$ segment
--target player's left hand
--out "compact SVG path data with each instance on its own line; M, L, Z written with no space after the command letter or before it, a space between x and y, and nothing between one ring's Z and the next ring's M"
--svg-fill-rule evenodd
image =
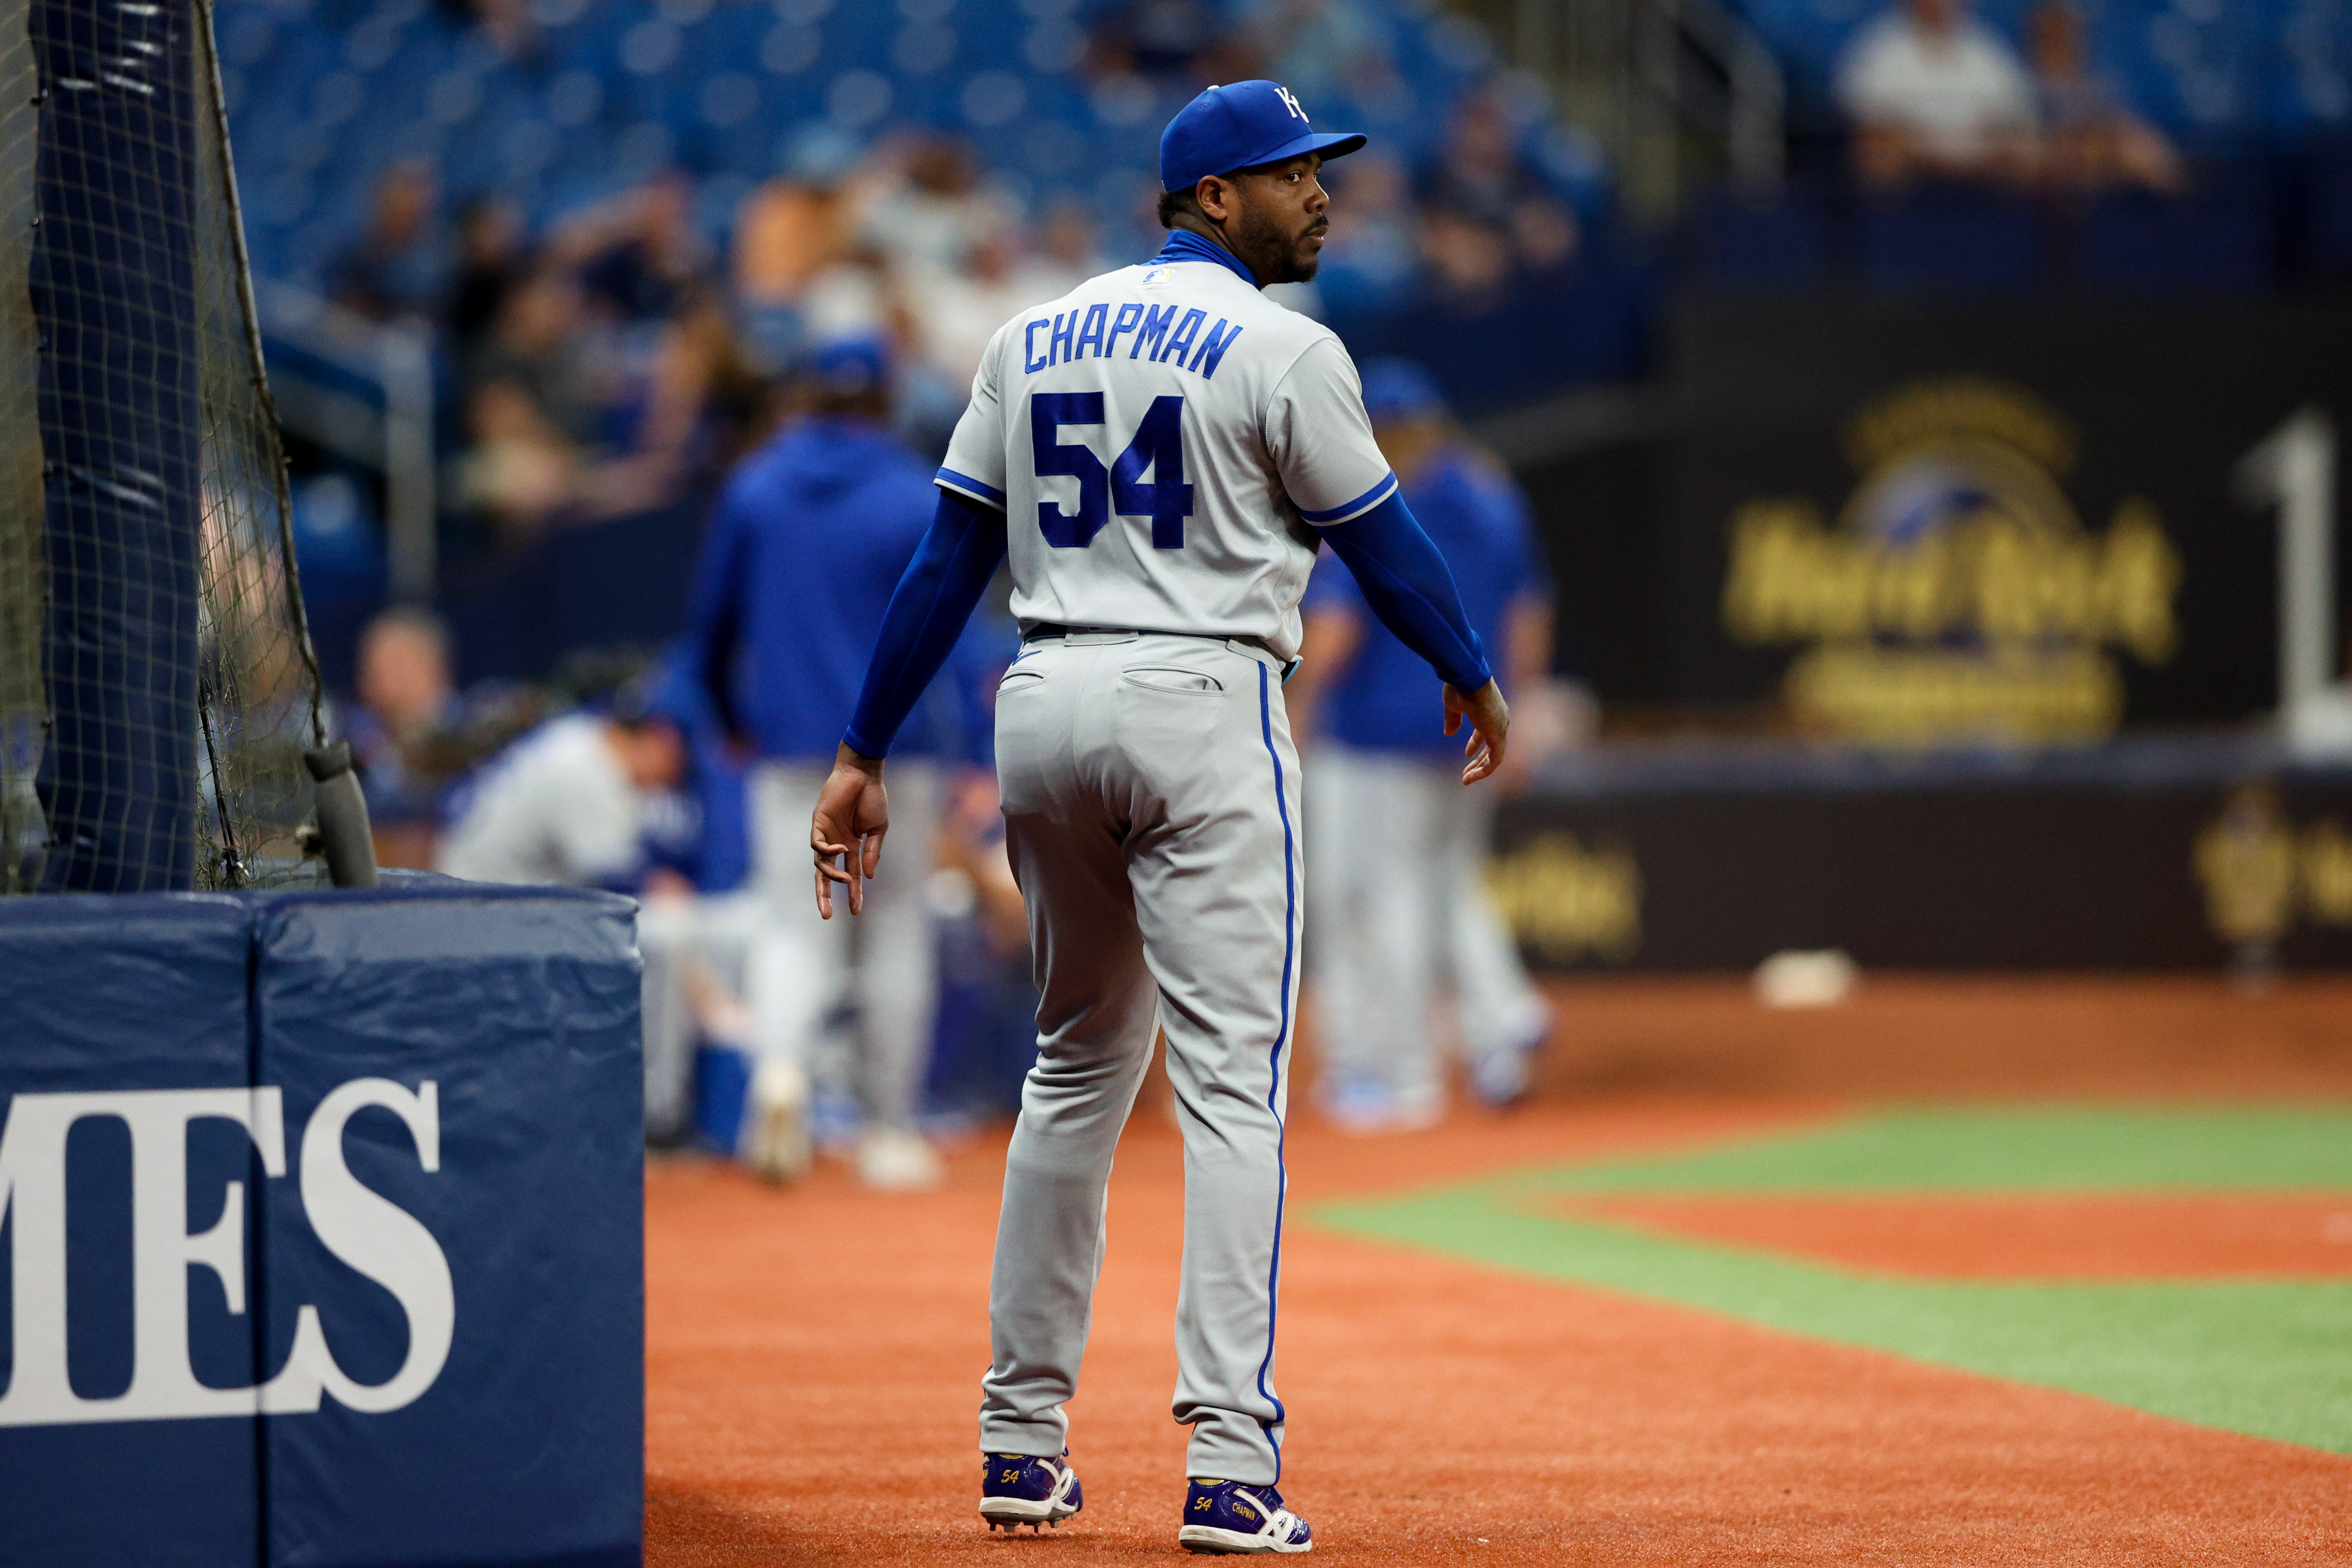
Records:
M1464 750L1467 760L1461 779L1466 786L1493 775L1503 764L1510 720L1509 709L1497 682L1491 680L1482 688L1465 696L1451 684L1444 686L1445 714L1444 733L1451 736L1459 731L1465 718L1472 728Z
M834 913L833 884L841 883L848 889L849 912L862 913L864 880L876 876L889 817L881 760L864 756L843 743L814 811L810 840L815 864L815 898L821 918L829 920Z

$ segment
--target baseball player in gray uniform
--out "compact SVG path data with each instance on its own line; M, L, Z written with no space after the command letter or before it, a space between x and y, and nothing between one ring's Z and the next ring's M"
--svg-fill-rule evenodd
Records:
M1280 689L1300 647L1299 601L1318 546L1328 542L1352 571L1374 613L1438 671L1449 733L1466 719L1465 784L1486 778L1502 762L1509 714L1444 560L1407 510L1370 428L1354 365L1332 331L1262 297L1265 286L1312 278L1328 221L1320 163L1361 147L1363 136L1318 133L1286 89L1255 80L1208 89L1172 120L1160 142L1168 245L1149 262L1108 273L1000 328L985 354L941 469L935 521L895 594L856 710L811 823L819 910L859 910L889 822L881 759L1000 563L1009 557L1024 647L998 690L997 751L1009 853L1026 902L1039 991L1038 1049L1009 1151L991 1291L992 1363L982 1384L982 1517L992 1526L1058 1524L1082 1507L1063 1407L1076 1387L1105 1238L1105 1196L1115 1146L1162 1028L1186 1145L1187 1196L1173 1415L1192 1428L1178 1542L1197 1552L1302 1552L1312 1535L1279 1496L1286 1411L1274 1384L1286 1116L1301 922L1300 777Z

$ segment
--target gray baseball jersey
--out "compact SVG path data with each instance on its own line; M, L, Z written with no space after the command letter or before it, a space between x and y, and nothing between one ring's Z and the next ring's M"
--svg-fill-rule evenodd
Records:
M1109 272L1001 328L985 354L939 477L940 484L1007 511L1013 616L1024 621L1258 637L1283 659L1296 656L1300 634L1297 606L1316 554L1310 528L1358 517L1391 494L1396 482L1372 436L1354 364L1330 329L1274 302L1227 268L1204 261L1159 262Z
M1063 1450L1104 1242L1105 1194L1115 1144L1148 1066L1156 1026L1164 1029L1186 1145L1186 1231L1178 1309L1176 1420L1192 1426L1188 1473L1263 1486L1279 1480L1285 1412L1273 1383L1287 1083L1301 913L1297 765L1280 690L1280 668L1299 646L1298 602L1314 555L1311 525L1342 522L1380 503L1396 483L1371 437L1353 365L1329 331L1270 301L1223 265L1164 259L1104 275L1002 329L987 352L939 482L1006 511L1015 613L1025 624L1104 629L1031 641L999 689L997 752L1011 858L1026 900L1039 988L1039 1048L1010 1150L992 1286L992 1365L983 1383L982 1451L1053 1457Z

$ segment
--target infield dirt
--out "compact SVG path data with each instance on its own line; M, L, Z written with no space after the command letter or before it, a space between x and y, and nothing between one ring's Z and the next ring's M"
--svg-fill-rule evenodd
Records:
M2352 1460L1677 1307L1325 1233L1307 1220L1286 1236L1279 1380L1291 1412L1284 1492L1317 1527L1317 1557L1398 1563L2339 1563L2352 1561ZM1184 1445L1168 1413L1181 1192L1180 1143L1165 1118L1145 1110L1130 1130L1113 1184L1110 1243L1071 1441L1088 1501L1080 1518L1040 1539L991 1537L977 1521L976 1384L988 1358L984 1300L1003 1143L1000 1132L954 1152L945 1189L917 1197L870 1195L828 1164L800 1188L778 1192L715 1163L667 1162L648 1179L648 1563L656 1565L1171 1561ZM1345 1140L1295 1114L1289 1161L1297 1209L1525 1167L1681 1150L1829 1121L1840 1103L1820 1095L1602 1096L1590 1089L1501 1120L1465 1111L1433 1131L1376 1141ZM2341 995L2272 1016L2289 1026L2251 1047L2249 1091L2345 1089L2344 1046L2305 1034L2343 1013ZM2220 1089L2228 1040L2174 1030L2110 1079L2130 1091ZM1697 1051L1656 1005L1623 1008L1592 994L1585 1063L1618 1020L1662 1049ZM1727 997L1703 995L1686 1027L1740 1022L1757 1062L1772 1056ZM1948 1258L1913 1237L1903 1254L1923 1268L1969 1270L1965 1226ZM1820 1084L1814 1067L1844 1047L1798 1063L1731 1077ZM2131 1259L2160 1266L2167 1256L2159 1226L2130 1237ZM1910 1058L1908 1088L1928 1088L1915 1037L1877 1037ZM2184 1231L2184 1271L2210 1268L2212 1237ZM1960 1041L1961 1093L1993 1089ZM1870 1032L1848 1013L1828 1029L1866 1048ZM2074 1028L2122 1005L2091 998L2075 1005ZM1703 1232L1724 1216L1691 1214L1676 1227ZM1793 1244L1821 1221L1781 1218ZM2142 1016L2180 1010L2158 994ZM1564 1052L1557 1079L1582 1077Z

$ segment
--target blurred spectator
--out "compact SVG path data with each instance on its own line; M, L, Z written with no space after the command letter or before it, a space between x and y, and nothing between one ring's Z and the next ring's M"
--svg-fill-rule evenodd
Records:
M936 1011L936 952L925 894L945 784L939 766L914 746L894 762L889 857L901 871L874 883L858 920L820 921L812 902L807 822L848 722L889 597L937 510L930 472L888 432L890 365L879 339L834 342L814 354L795 390L801 416L744 460L729 481L706 538L696 589L690 657L730 735L759 757L751 779L753 882L768 901L767 927L752 956L749 986L763 1058L752 1082L751 1158L759 1169L779 1174L806 1142L810 1081L836 1102L848 1095L865 1118L856 1152L860 1179L877 1189L913 1189L936 1184L941 1168L913 1123ZM843 1002L855 1005L854 1047L842 1061L831 1017Z
M883 266L908 289L923 289L956 271L977 238L998 229L1007 216L1001 203L981 188L971 149L953 138L934 134L916 139L898 159L898 175L872 195L861 214L860 238L876 251Z
M738 354L732 325L712 291L697 286L680 300L671 317L648 334L630 374L615 388L605 410L602 459L582 479L572 521L585 521L665 510L699 493L705 477L736 457L736 440L745 428L765 426L766 393Z
M473 447L463 460L458 488L463 498L484 511L499 532L515 536L534 531L574 493L584 446L595 438L598 413L589 375L590 336L581 331L583 300L577 283L560 267L543 265L508 292L478 363L478 379L464 411Z
M1001 225L980 236L971 246L960 268L913 292L907 301L926 365L955 391L956 412L960 413L983 352L999 327L1022 309L1056 297L1041 269L1024 266L1017 233L1010 225Z
M1024 255L1017 227L1002 222L972 242L961 267L900 295L903 327L913 346L900 386L899 423L912 445L929 456L940 456L966 404L982 355L998 329L1017 311L1066 292L1057 274Z
M520 740L464 788L452 805L450 826L436 856L436 869L467 879L512 883L553 883L634 892L643 889L650 868L643 831L646 799L677 787L686 776L688 754L678 723L626 693L605 713L575 712L553 720ZM658 879L667 885L677 876L667 871Z
M2024 184L2038 171L2040 126L2034 82L2014 48L1996 32L1969 15L1967 0L1900 0L1856 35L1839 68L1836 97L1852 123L1853 166L1866 186L1894 189L1924 179Z
M369 222L356 239L328 268L328 292L337 305L370 320L383 321L428 313L437 297L446 263L436 221L437 187L427 164L405 161L390 167L377 184Z
M1042 227L1043 252L1030 251L1024 228L1011 214L993 207L971 216L981 225L968 238L960 266L925 279L902 274L898 282L902 317L915 352L902 391L901 421L919 447L940 452L966 403L981 357L996 331L1017 312L1058 297L1104 268L1094 248L1092 227L1082 212L1066 205L1056 207Z
M509 58L524 58L536 52L541 41L529 0L443 0L444 5L478 24L483 36L499 54Z
M700 277L700 254L686 218L687 186L667 175L577 218L554 235L527 274L493 286L490 237L485 237L482 290L496 289L499 303L488 337L467 353L466 422L472 447L461 463L457 491L507 539L527 538L554 522L578 523L663 510L690 497L703 470L730 456L733 430L761 421L764 400L735 347L736 332L716 293Z
M2089 68L2083 16L2071 0L2046 0L2031 13L2030 30L2033 68L2044 129L2042 173L2047 183L2062 190L2088 191L2120 185L2172 193L2182 185L2182 169L2177 153L2159 131L2129 110L2115 82Z
M462 359L477 352L488 337L509 293L528 269L529 258L522 218L511 202L498 196L478 196L464 204L457 217L457 266L442 301L441 322ZM461 381L472 384L471 366L460 364Z
M1528 1055L1548 1035L1550 1012L1530 984L1483 883L1494 795L1461 790L1462 739L1444 735L1439 690L1422 662L1372 618L1351 578L1328 556L1310 579L1302 662L1291 700L1295 716L1318 737L1303 764L1308 793L1309 956L1324 1042L1320 1102L1341 1127L1366 1132L1427 1125L1444 1111L1444 1065L1433 1042L1429 1015L1439 975L1450 976L1460 1013L1460 1035L1475 1090L1490 1104L1508 1104L1526 1091ZM1429 373L1411 362L1384 359L1363 367L1365 404L1404 497L1451 564L1473 626L1489 648L1514 707L1512 768L1518 779L1558 729L1543 723L1553 644L1549 582L1524 495L1493 460L1457 436Z
M705 270L704 249L691 222L693 185L686 174L672 169L567 223L558 241L560 250L576 256L581 284L591 300L607 309L625 323L663 320L675 310Z
M791 367L812 330L825 337L868 330L880 320L880 290L869 269L852 261L852 242L858 194L852 178L857 151L844 134L826 127L800 137L789 153L789 173L757 188L746 199L737 216L732 259L733 288L749 350L764 374L779 375Z
M1574 213L1518 150L1517 128L1490 92L1466 98L1449 124L1437 156L1421 182L1424 249L1438 283L1455 296L1484 296L1502 288L1516 267L1539 272L1564 267L1577 253L1582 237Z

